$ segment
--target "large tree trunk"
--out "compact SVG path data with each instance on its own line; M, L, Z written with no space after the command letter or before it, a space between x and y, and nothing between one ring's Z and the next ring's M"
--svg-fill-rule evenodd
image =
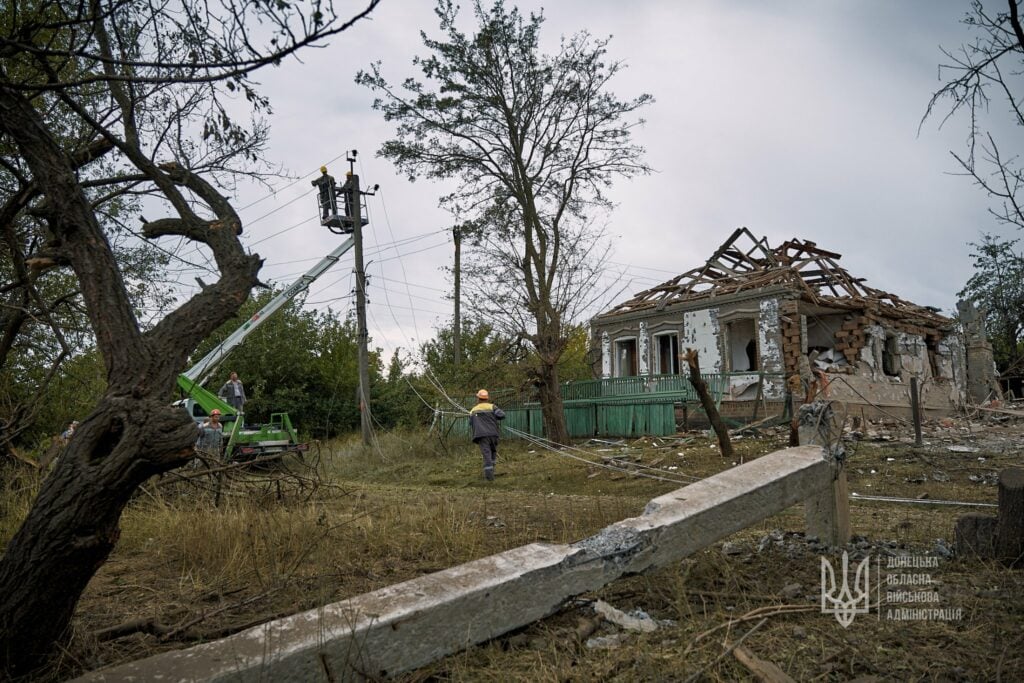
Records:
M542 362L539 372L540 377L539 394L546 438L559 444L565 445L569 444L569 436L565 420L563 403L558 376L558 368L556 363Z
M135 488L151 476L186 463L193 452L196 430L185 410L167 405L177 376L200 341L237 311L256 282L260 257L246 255L239 242L240 224L237 214L212 186L173 163L159 167L126 144L122 149L177 205L181 219L164 219L142 226L146 236L178 235L209 245L221 270L221 279L182 305L145 333L140 330L113 251L77 178L75 161L50 134L38 111L22 94L0 85L0 129L15 141L45 199L38 211L45 217L53 243L75 272L106 369L108 391L78 429L0 560L0 674L20 675L36 668L67 634L69 621L83 589L113 549L119 534L118 521ZM200 219L176 189L185 185L216 213L216 220Z
M67 635L68 625L83 590L114 547L119 536L119 519L134 490L152 475L186 463L192 455L196 428L184 410L166 404L162 390L158 399L106 396L80 426L49 476L21 527L8 544L0 565L0 643L0 665L9 676L30 673Z

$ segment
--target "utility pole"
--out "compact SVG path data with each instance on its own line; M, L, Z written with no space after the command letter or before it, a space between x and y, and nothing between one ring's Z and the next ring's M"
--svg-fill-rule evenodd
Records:
M453 344L455 367L461 366L461 319L460 312L461 290L461 226L456 226L452 228L455 248L453 273L454 275L454 310L453 333Z
M363 442L366 446L371 444L373 430L370 403L370 389L368 367L368 331L366 319L366 280L364 266L362 235L361 195L358 175L353 172L357 153L354 149L347 157L350 167L343 189L345 193L346 215L352 218L354 244L357 327L359 390L359 405Z
M361 216L361 196L373 195L380 186L375 184L371 190L364 192L360 190L359 178L353 170L358 151L352 150L345 156L350 165L344 185L338 187L325 166L321 167L321 177L310 183L318 189L318 203L321 214L321 224L336 234L351 234L355 255L356 297L359 387L358 400L364 444L370 445L373 436L368 365L368 330L366 320L366 277L363 257L362 228L369 222ZM337 202L341 194L342 206Z

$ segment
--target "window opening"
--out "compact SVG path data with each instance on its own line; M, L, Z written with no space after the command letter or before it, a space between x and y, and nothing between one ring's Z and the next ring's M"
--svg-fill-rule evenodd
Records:
M728 324L727 340L729 347L730 370L734 372L753 371L758 370L757 346L754 319L741 319Z
M615 377L638 376L637 339L627 339L625 340L616 340L615 345L616 352L615 357L616 362L615 373Z
M658 364L655 371L659 374L679 374L679 367L678 358L679 354L678 335L674 334L664 334L656 336L657 344L657 360Z

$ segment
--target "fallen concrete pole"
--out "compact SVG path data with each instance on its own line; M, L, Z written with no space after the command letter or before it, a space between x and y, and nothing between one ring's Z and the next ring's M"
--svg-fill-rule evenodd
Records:
M733 533L800 502L811 500L809 516L847 505L845 499L821 505L823 495L832 495L836 471L819 446L803 446L775 452L652 500L641 516L616 522L592 537L570 545L531 544L253 628L220 640L91 673L77 680L111 682L153 680L184 681L335 681L383 678L405 672L555 613L568 598L597 589L622 576L665 566L688 556ZM819 528L824 520L809 519Z

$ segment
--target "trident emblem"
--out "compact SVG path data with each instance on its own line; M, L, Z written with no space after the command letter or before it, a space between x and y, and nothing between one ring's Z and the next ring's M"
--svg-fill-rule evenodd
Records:
M842 555L842 585L837 589L835 573L831 563L826 557L821 557L821 614L834 614L839 624L846 628L851 624L857 614L867 614L870 610L869 557L865 558L856 568L854 583L855 592L850 588L849 556L845 550Z

